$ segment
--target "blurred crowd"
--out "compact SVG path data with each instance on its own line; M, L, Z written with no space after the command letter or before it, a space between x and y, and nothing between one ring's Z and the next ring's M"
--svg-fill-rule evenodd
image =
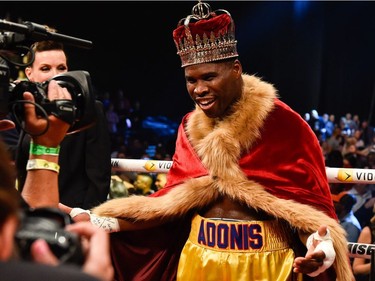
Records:
M150 117L143 114L139 101L132 102L127 98L122 89L118 89L112 93L106 92L99 98L103 103L111 139L111 158L130 159L148 159L172 161L171 157L174 151L174 145L176 134L176 128L168 126L172 122L163 117L159 117L158 120L162 120L166 122L162 126L156 127L153 131L144 123L150 120ZM108 195L108 199L130 196L134 194L141 195L148 195L164 187L166 180L166 173L141 173L130 171L113 171L111 179L110 193Z
M358 114L347 113L338 119L334 114L326 114L319 115L316 110L312 110L311 114L307 113L305 115L305 119L313 130L319 140L326 163L326 166L331 167L362 168L373 168L374 164L375 144L375 137L374 128L367 119L361 120Z
M312 110L311 113L305 113L304 117L315 133L320 142L323 155L324 155L326 167L339 168L370 169L375 169L375 137L374 128L367 119L361 120L357 114L347 113L338 119L332 114L325 114L319 115L317 110ZM349 242L371 244L375 242L375 197L375 185L368 183L330 183L331 192L336 212L342 226L347 231L347 238ZM355 273L356 281L368 280L371 268L370 259L358 258L351 259L354 274Z

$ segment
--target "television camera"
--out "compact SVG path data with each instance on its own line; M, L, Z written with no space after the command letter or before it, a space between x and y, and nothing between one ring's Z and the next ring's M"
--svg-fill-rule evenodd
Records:
M30 22L24 22L24 24L18 24L3 20L0 20L0 116L6 116L10 111L21 129L25 130L22 124L24 118L23 109L25 101L22 94L26 91L33 93L37 114L47 119L48 115L52 114L70 124L71 126L68 133L80 131L94 124L96 116L95 109L95 99L93 93L90 75L87 71L72 71L57 75L43 83L35 83L28 81L16 81L16 83L10 81L10 66L26 67L32 64L34 60L34 55L31 49L25 44L43 40L53 40L78 47L89 48L93 44L89 41L48 31L48 27ZM49 100L47 91L50 80L56 80L59 85L66 88L71 96L71 100ZM23 62L23 58L27 53L31 54L31 60L28 62Z

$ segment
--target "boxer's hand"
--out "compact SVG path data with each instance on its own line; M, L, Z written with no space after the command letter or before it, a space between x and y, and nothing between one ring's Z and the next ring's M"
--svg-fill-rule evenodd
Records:
M321 226L318 231L310 235L306 242L307 252L305 257L297 257L294 262L293 267L293 272L307 274L312 277L314 277L325 271L327 269L332 265L335 259L336 254L333 245L329 231L326 226Z

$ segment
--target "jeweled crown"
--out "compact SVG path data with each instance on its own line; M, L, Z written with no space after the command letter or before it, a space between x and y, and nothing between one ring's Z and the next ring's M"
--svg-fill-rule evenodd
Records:
M173 38L177 48L177 54L181 57L182 67L197 64L221 60L238 56L237 49L237 42L235 38L235 29L234 22L229 12L221 9L212 12L210 5L200 1L192 8L192 14L184 18L179 21L177 27L173 32Z

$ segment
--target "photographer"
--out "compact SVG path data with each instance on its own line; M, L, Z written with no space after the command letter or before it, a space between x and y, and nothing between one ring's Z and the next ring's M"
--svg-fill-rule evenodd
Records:
M47 243L40 239L33 243L30 250L34 261L39 263L33 263L21 260L17 256L16 246L14 240L20 221L19 215L21 211L21 207L26 204L30 206L57 207L59 200L57 189L59 168L58 164L58 155L40 155L30 154L30 161L41 161L47 165L31 167L28 171L22 195L25 202L21 199L20 195L14 187L15 181L15 172L12 167L10 155L6 151L4 143L0 141L0 178L1 182L0 189L0 269L2 280L51 280L83 280L97 280L108 281L113 279L113 270L109 253L109 238L105 232L87 223L78 223L66 225L66 230L77 234L84 240L82 244L84 246L85 260L81 268L75 265L59 265L59 260L52 253ZM34 104L24 104L25 112L25 125L28 131L37 133L32 140L35 145L47 147L58 147L69 128L69 124L50 114L47 119L36 115ZM52 100L65 99L70 99L70 94L66 89L59 86L56 81L50 81L48 88L48 98ZM9 129L15 126L8 120L0 120L0 129ZM25 100L34 101L34 96L27 92L23 94ZM45 133L37 135L46 128L48 122L48 128Z

